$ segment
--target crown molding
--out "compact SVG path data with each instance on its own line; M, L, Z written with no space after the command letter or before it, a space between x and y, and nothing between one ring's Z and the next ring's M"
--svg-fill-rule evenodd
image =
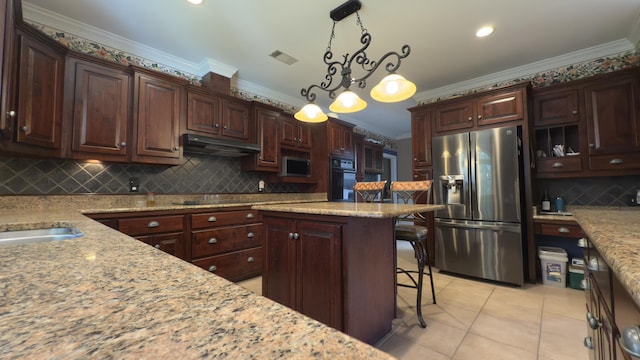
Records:
M627 39L622 39L615 41L603 44L547 59L499 72L479 77L461 82L422 92L414 95L414 99L419 103L444 96L492 85L496 83L509 81L515 79L529 77L534 74L598 58L620 53L634 49L633 44Z
M640 12L639 12L631 26L629 33L627 37L632 44L635 48L635 49L640 50Z

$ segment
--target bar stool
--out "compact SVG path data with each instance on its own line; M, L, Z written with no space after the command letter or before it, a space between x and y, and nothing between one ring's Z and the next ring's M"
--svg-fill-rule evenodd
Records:
M418 267L418 271L407 270L397 267L397 273L405 273L414 285L400 284L396 285L417 289L416 306L418 319L421 327L426 329L426 323L423 318L421 302L422 298L423 278L425 274L429 275L433 300L433 304L436 304L436 299L432 272L427 243L427 227L411 224L403 224L402 221L426 221L426 217L419 213L398 218L395 227L395 237L397 241L407 241L412 245L417 263ZM425 180L423 181L396 181L391 183L391 193L395 202L407 204L411 202L416 203L429 203L432 180ZM428 267L428 273L424 273L425 265ZM417 281L412 274L418 274Z
M384 198L384 192L386 181L373 181L371 182L357 182L354 184L355 202L359 202L359 199L364 202L382 202Z

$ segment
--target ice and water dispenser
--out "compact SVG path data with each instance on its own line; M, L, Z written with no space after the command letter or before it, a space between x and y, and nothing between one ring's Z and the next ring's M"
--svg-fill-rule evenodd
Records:
M440 176L440 180L441 192L443 196L443 204L455 204L460 205L464 204L464 188L463 175L444 175Z

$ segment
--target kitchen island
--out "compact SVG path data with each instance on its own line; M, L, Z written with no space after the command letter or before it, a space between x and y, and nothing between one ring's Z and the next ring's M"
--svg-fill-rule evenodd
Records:
M316 203L278 204L252 206L262 214L265 234L263 284L263 295L370 344L374 344L391 330L391 323L395 316L396 254L394 231L395 217L403 215L433 211L444 207L440 205L414 205L375 203L324 202Z
M0 277L2 293L0 304L0 358L59 359L111 358L126 359L184 359L227 358L231 359L318 358L350 358L389 359L393 357L308 317L238 286L191 264L167 254L84 216L79 209L110 210L101 200L87 196L79 196L77 205L73 196L56 199L41 196L3 197L0 207L0 231L73 226L85 233L82 238L37 244L0 247ZM118 204L122 211L133 211L134 205ZM201 205L226 207L234 204Z

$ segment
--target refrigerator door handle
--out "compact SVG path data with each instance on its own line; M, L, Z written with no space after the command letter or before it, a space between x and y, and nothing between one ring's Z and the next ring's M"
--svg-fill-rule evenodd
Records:
M509 223L501 222L490 222L492 223L469 221L458 221L435 218L435 225L444 227L467 228L481 229L498 230L507 230L511 228L520 232L520 224Z

